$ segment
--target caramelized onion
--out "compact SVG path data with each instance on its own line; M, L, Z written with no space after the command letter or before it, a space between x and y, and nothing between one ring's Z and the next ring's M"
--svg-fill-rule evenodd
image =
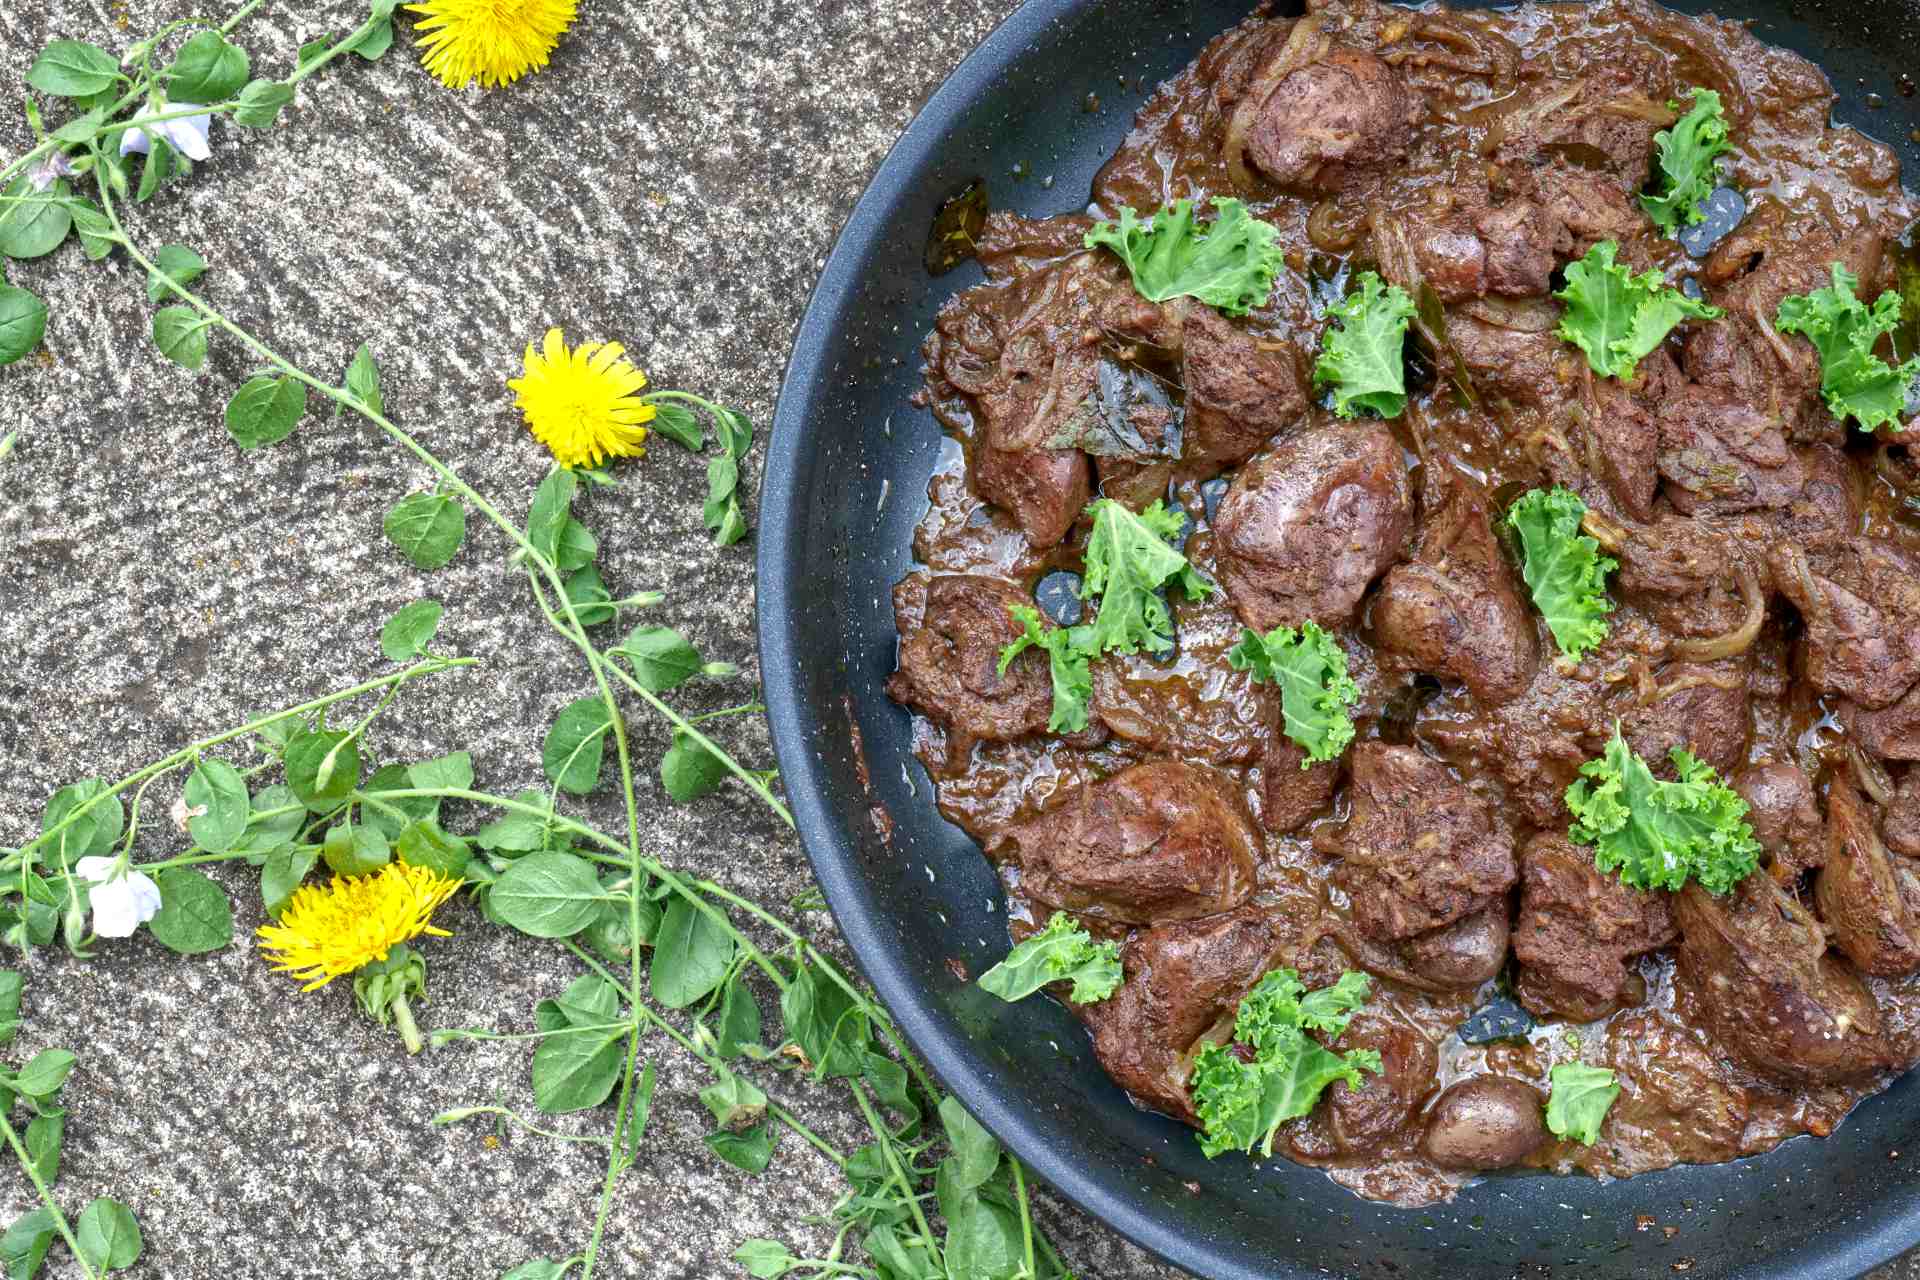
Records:
M1802 613L1811 612L1811 621L1826 625L1830 623L1826 596L1813 576L1803 551L1797 547L1790 547L1787 552L1788 563L1808 601Z
M1743 558L1738 561L1739 586L1747 611L1741 626L1720 636L1676 641L1673 647L1674 656L1695 661L1712 661L1744 653L1754 643L1765 620L1765 597L1754 569Z
M1238 190L1246 190L1254 187L1254 178L1245 165L1244 154L1246 139L1259 113L1281 81L1295 70L1317 60L1325 53L1328 43L1323 31L1323 18L1317 14L1308 14L1297 21L1287 40L1277 55L1256 77L1236 107L1227 127L1223 148L1223 156L1229 175Z
M1895 786L1883 763L1866 753L1856 744L1849 742L1846 747L1853 774L1861 789L1878 804L1886 806L1894 800Z
M1616 553L1627 543L1631 532L1623 525L1589 507L1582 517L1581 526L1582 531L1596 540L1604 550L1611 554Z
M1488 129L1480 144L1479 153L1484 156L1492 154L1512 134L1525 131L1541 118L1565 106L1584 90L1586 81L1575 81L1568 86L1521 104L1499 114Z
M1535 299L1515 299L1492 296L1468 300L1458 308L1464 314L1507 331L1533 334L1546 332L1555 327L1559 319L1558 309Z
M1595 111L1644 120L1664 128L1672 126L1679 118L1675 111L1642 95L1635 94L1622 96L1597 105Z
M1354 225L1336 226L1332 220L1341 212L1337 198L1330 197L1321 201L1315 206L1306 223L1308 237L1315 247L1329 253L1341 253L1351 249L1358 242L1360 228Z

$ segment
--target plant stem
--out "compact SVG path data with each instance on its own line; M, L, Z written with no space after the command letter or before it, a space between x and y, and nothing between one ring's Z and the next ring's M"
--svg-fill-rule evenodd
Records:
M4 1113L0 1111L0 1131L34 1186L41 1199L52 1215L59 1233L73 1254L87 1280L99 1280L98 1275L81 1250L74 1233L35 1163L25 1149L17 1133Z
M423 1051L424 1044L409 1001L404 992L396 992L388 1005L408 1055L417 1055Z

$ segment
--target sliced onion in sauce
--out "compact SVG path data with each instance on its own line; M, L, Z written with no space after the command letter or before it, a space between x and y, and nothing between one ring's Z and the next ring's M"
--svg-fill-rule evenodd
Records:
M1694 661L1713 661L1744 653L1757 639L1765 618L1765 597L1755 571L1743 558L1738 565L1739 586L1747 611L1740 627L1716 637L1675 641L1672 650L1675 656Z

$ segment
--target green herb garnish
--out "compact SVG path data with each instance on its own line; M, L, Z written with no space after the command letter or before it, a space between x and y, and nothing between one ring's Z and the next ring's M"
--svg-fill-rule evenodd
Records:
M1165 601L1156 593L1164 586L1178 585L1190 600L1205 599L1214 589L1170 543L1184 529L1185 515L1157 500L1137 515L1119 502L1102 497L1087 507L1094 523L1085 551L1085 574L1081 590L1082 599L1100 598L1099 610L1085 647L1088 653L1136 653L1142 648L1161 654L1172 648L1173 622Z
M1536 604L1563 654L1576 660L1604 639L1609 629L1605 616L1614 608L1606 593L1606 575L1618 567L1616 560L1600 555L1598 541L1579 532L1587 507L1573 491L1558 487L1551 490L1531 490L1514 503L1505 520L1520 538L1523 556L1522 573Z
M1345 1031L1353 1011L1365 1004L1371 984L1365 972L1347 971L1331 986L1308 993L1296 970L1287 967L1267 973L1241 1003L1235 1020L1233 1044L1251 1050L1250 1061L1233 1047L1208 1042L1196 1057L1189 1090L1203 1129L1200 1142L1209 1159L1232 1149L1272 1156L1275 1133L1283 1121L1309 1113L1326 1086L1343 1079L1355 1090L1364 1087L1361 1071L1381 1072L1383 1063L1377 1049L1358 1049L1337 1055L1306 1033L1316 1030L1333 1039Z
M1615 261L1618 246L1612 241L1602 241L1566 269L1566 287L1553 295L1567 303L1557 335L1583 349L1594 372L1622 379L1632 376L1639 360L1657 348L1671 330L1685 318L1716 319L1725 313L1720 309L1693 299L1666 285L1657 269L1636 276Z
M1091 654L1082 644L1090 641L1090 629L1084 626L1069 628L1045 627L1037 610L1029 606L1011 605L1008 612L1024 627L1024 634L1001 650L997 671L1003 677L1013 660L1031 646L1043 649L1049 657L1053 692L1053 702L1048 728L1053 733L1075 733L1087 728L1092 689L1089 665Z
M1255 682L1280 684L1284 727L1287 736L1306 752L1301 768L1338 758L1356 734L1347 710L1360 694L1349 673L1346 653L1329 634L1310 620L1297 631L1282 626L1264 634L1245 628L1241 641L1227 655L1231 667L1250 671Z
M1718 180L1718 157L1732 148L1720 96L1712 90L1693 89L1693 107L1669 129L1656 133L1657 164L1653 187L1656 194L1640 196L1640 204L1651 219L1668 235L1673 235L1681 225L1701 222L1705 216L1700 204L1713 192ZM1680 103L1670 100L1667 107L1678 112Z
M1553 1134L1590 1146L1598 1139L1600 1124L1621 1090L1611 1070L1580 1063L1567 1063L1554 1066L1550 1072L1550 1094L1546 1109L1546 1125Z
M1002 960L978 978L979 987L1008 1002L1020 1000L1052 982L1071 981L1070 999L1077 1005L1105 1000L1120 986L1123 977L1118 944L1112 941L1096 941L1066 913L1055 913L1043 929L1022 941Z
M1853 418L1861 429L1870 432L1884 425L1899 429L1899 418L1906 410L1909 389L1920 374L1920 355L1895 366L1888 365L1873 350L1880 337L1896 331L1902 319L1902 298L1894 290L1884 291L1870 308L1853 294L1859 280L1840 263L1831 264L1832 284L1805 294L1788 296L1779 305L1776 324L1781 331L1802 334L1815 345L1821 360L1823 398L1837 419Z
M1119 222L1101 221L1083 237L1086 248L1108 247L1126 263L1138 294L1158 303L1179 296L1193 296L1228 315L1241 316L1266 301L1285 258L1274 227L1249 215L1241 201L1217 197L1211 201L1218 217L1210 224L1196 224L1192 201L1183 199L1156 212L1150 222L1140 220L1132 208L1121 209Z
M1602 756L1581 766L1581 777L1566 790L1565 801L1574 818L1567 835L1575 843L1593 846L1595 865L1601 872L1617 872L1621 881L1632 888L1678 890L1691 880L1718 896L1728 892L1758 867L1760 847L1745 816L1749 805L1721 781L1713 769L1681 747L1669 753L1678 778L1670 782L1655 778L1645 761L1628 747L1617 724Z
M1311 378L1315 386L1334 385L1334 412L1341 418L1354 418L1368 409L1384 418L1393 418L1403 412L1406 404L1403 347L1409 323L1416 310L1412 297L1397 285L1385 285L1377 274L1368 270L1357 278L1357 288L1328 313L1338 323L1328 328Z

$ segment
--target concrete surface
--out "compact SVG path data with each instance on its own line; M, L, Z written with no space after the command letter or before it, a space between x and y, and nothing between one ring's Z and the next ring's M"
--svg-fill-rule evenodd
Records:
M417 68L407 21L393 56L374 67L350 60L307 83L278 128L264 135L215 124L215 160L136 215L142 243L186 242L212 262L202 289L298 361L340 369L362 339L382 358L388 406L471 482L520 516L546 463L501 386L527 341L556 323L573 339L621 339L656 380L743 406L764 429L792 328L831 238L871 170L925 97L1016 0L805 0L777 6L741 0L588 0L549 70L506 91L448 93ZM415 690L373 741L389 760L470 749L484 786L507 793L538 782L539 742L556 709L589 688L573 656L531 618L522 580L502 567L503 540L472 518L466 548L446 571L416 573L380 538L381 515L425 472L361 427L316 414L284 445L241 456L220 427L220 406L253 364L223 339L198 378L167 365L145 338L151 307L126 264L88 265L73 246L12 271L53 303L49 355L0 372L0 433L20 433L0 472L0 845L28 839L49 792L84 775L118 776L209 731L390 669L376 649L379 624L403 601L430 594L449 606L441 641L486 663ZM601 1165L593 1150L513 1133L492 1149L483 1124L430 1129L436 1111L493 1100L531 1111L527 1043L457 1045L412 1061L353 1012L345 985L304 996L254 956L249 933L262 919L251 874L228 873L243 938L214 957L178 959L144 936L81 965L44 951L30 962L21 1052L61 1043L79 1051L60 1197L70 1209L111 1193L137 1209L148 1246L137 1277L494 1277L532 1256L568 1256L590 1233ZM838 1175L791 1138L757 1181L718 1163L701 1146L700 1073L666 1050L646 1159L619 1186L600 1274L657 1280L741 1275L725 1258L748 1235L823 1244L803 1219L833 1203ZM751 544L716 553L700 528L703 464L665 444L583 505L614 592L666 590L659 617L751 673ZM427 944L433 987L423 1024L529 1030L534 1000L558 992L576 970L557 949L491 928L462 905L445 914L457 937ZM810 883L799 847L741 791L673 808L645 778L650 847L669 860L780 903ZM0 7L0 102L13 103L34 52L55 35L115 46L202 7L179 0L56 0ZM1169 1280L1176 1274L1044 1196L1040 1216L1083 1278ZM357 20L361 4L270 6L238 34L260 70L289 66L299 43ZM778 1086L807 1121L846 1146L860 1125L838 1092ZM702 688L682 700L693 711L738 701L747 682ZM770 756L762 729L742 724L727 739L750 761ZM0 1176L0 1220L28 1207L23 1181ZM636 756L656 761L666 737L636 716ZM0 154L17 153L28 133L7 106ZM170 852L164 820L142 848L148 858Z

